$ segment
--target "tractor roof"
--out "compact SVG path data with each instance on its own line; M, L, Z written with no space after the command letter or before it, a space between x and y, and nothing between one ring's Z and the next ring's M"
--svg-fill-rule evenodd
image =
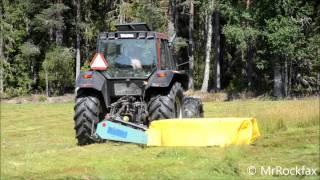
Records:
M117 31L151 31L151 30L146 23L129 23L127 24L119 24L114 26L117 28Z
M151 30L146 23L130 23L126 24L122 24L116 25L117 32L104 32L99 34L99 39L146 39L144 38L149 39L157 38L164 39L168 40L168 38L165 34L157 32Z

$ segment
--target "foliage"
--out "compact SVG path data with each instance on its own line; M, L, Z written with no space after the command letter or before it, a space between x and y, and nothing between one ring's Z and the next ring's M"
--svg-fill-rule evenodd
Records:
M179 51L183 48L188 47L187 40L183 38L179 37L177 38L176 38L173 44L175 50L178 51Z
M161 9L159 2L155 1L141 0L143 1L138 1L135 3L133 8L135 12L136 21L139 22L146 22L151 28L152 29L156 31L166 32L166 26L167 20L165 16L164 17L165 11Z
M22 55L25 57L31 57L36 56L40 54L40 51L38 47L37 46L30 42L26 42L20 46L20 50Z
M64 24L64 18L62 15L63 12L69 9L68 7L61 3L56 3L58 4L51 4L49 7L49 8L43 10L40 14L36 15L36 23L40 23L37 26L36 30L40 30L49 31L49 29L63 29L65 25Z
M226 37L226 42L230 44L231 45L235 45L235 46L243 51L248 48L248 42L254 40L256 40L260 32L257 30L251 27L243 27L236 25L225 25L223 29L223 32Z
M274 82L274 64L279 63L282 82L282 89L286 89L288 96L299 96L315 94L319 91L320 77L320 33L320 5L318 1L286 0L281 1L271 0L260 1L218 0L214 1L214 10L209 10L209 0L198 1L194 0L194 29L193 33L194 45L194 78L195 87L199 88L203 80L205 53L205 44L207 39L208 23L213 23L214 29L218 29L220 34L221 60L221 89L237 93L251 89L256 95L272 93ZM59 53L55 50L58 46L76 50L77 37L80 37L81 64L83 70L88 69L88 61L95 50L97 33L104 31L115 31L115 24L124 23L145 22L154 30L167 33L169 22L173 23L177 34L176 42L174 46L175 52L181 61L187 61L190 52L188 51L189 37L188 33L190 0L171 0L167 1L141 0L85 1L75 0L71 1L9 0L2 0L0 4L1 13L0 26L0 37L3 42L0 48L3 52L0 58L4 69L3 78L4 95L9 96L17 96L42 91L46 86L44 80L45 75L43 67L49 66L50 62L54 62L52 53ZM66 73L58 75L65 77L69 87L73 86L75 69L71 68L71 61L75 63L73 51L68 51L67 56L70 68ZM61 83L55 83L58 79L51 70L49 74L52 92L62 92L72 90ZM208 14L213 14L220 13L220 25L215 20L208 22ZM210 73L209 90L213 87L214 72ZM212 51L212 67L216 62L215 51ZM252 76L252 87L249 89L248 80ZM179 67L188 71L188 63ZM247 70L252 66L252 72ZM213 36L212 41L217 39Z
M31 80L29 77L28 70L25 65L24 60L21 56L22 55L17 55L15 58L15 64L4 63L3 66L4 70L3 75L4 73L4 80L5 93L4 97L12 97L25 95L30 92L31 88Z
M46 53L44 62L43 63L42 67L44 72L42 74L48 73L48 77L49 85L50 88L53 92L53 94L59 94L63 93L65 88L74 86L74 64L73 55L70 49L59 46L54 46ZM44 82L46 77L42 77L42 79Z
M90 61L85 61L83 66L81 67L81 71L86 72L84 71L89 71L90 69Z
M296 49L296 44L293 42L297 42L300 35L300 27L294 22L290 19L291 18L281 16L281 17L271 19L266 21L267 27L266 25L266 30L267 42L268 42L270 46L269 47L273 50L272 52L291 57L293 57L294 53Z
M42 95L41 94L38 98L39 103L40 102L44 102L47 101L47 97Z

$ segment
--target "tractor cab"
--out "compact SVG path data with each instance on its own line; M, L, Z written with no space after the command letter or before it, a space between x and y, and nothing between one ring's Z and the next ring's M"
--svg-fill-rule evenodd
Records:
M108 65L104 70L105 70L104 74L109 78L114 79L124 78L139 79L147 79L156 69L169 70L175 70L176 64L170 52L168 45L168 39L166 35L152 31L150 29L146 24L142 23L138 24L132 24L116 25L118 32L108 32L100 33L98 37L98 42L97 53L103 56Z
M83 73L90 73L100 77L94 80L80 77L77 81L77 85L81 88L92 88L102 92L106 106L109 106L112 102L125 95L128 95L149 98L152 92L156 89L163 88L167 88L172 85L172 81L177 81L181 83L184 89L187 89L188 83L188 75L178 70L176 62L171 53L169 46L168 38L165 34L153 31L144 23L140 23L136 24L122 24L116 26L117 30L116 32L103 32L98 35L96 54L90 63L91 71ZM103 81L105 85L101 87ZM89 86L94 82L93 86Z

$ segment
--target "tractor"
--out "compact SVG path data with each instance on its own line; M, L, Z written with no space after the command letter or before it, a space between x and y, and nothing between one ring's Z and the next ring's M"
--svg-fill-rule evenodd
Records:
M116 25L117 32L103 32L98 35L96 53L90 64L90 70L85 72L80 73L76 81L76 94L74 110L74 117L76 136L79 145L84 145L99 142L100 138L96 134L97 124L105 119L119 119L123 122L147 127L153 121L162 119L183 118L203 117L203 113L202 102L196 98L184 96L184 93L188 88L189 77L185 70L179 70L177 62L172 53L171 43L168 39L168 36L162 33L152 31L145 23L137 23L135 24L126 24Z

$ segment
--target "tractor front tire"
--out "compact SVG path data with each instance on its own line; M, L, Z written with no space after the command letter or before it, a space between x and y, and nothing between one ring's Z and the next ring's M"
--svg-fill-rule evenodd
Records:
M93 136L95 132L98 123L100 119L103 115L102 104L98 96L94 95L89 95L81 94L79 95L78 95L75 101L75 105L74 109L75 113L74 116L75 126L74 128L76 132L76 138L78 141L78 145L83 146L81 145L86 145L91 144L95 142Z
M148 103L149 121L150 122L154 120L163 119L178 118L182 118L183 116L183 89L180 83L176 82L177 83L174 83L169 92L162 94L156 94L151 97Z
M203 108L202 101L200 99L191 97L185 97L184 100L183 104L184 108L183 113L184 114L183 117L186 118L202 118L203 116Z

